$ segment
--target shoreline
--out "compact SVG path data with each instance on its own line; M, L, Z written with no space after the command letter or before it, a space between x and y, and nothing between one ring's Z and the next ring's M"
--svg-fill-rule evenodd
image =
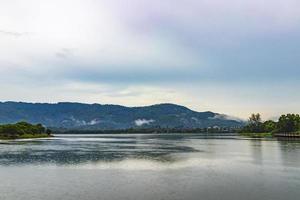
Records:
M243 137L258 138L274 138L273 134L271 133L266 132L264 133L238 133L238 135Z
M299 132L293 133L276 133L266 132L264 133L238 133L239 136L254 138L300 138L300 134Z
M31 139L46 138L54 137L53 135L43 134L25 134L23 135L19 135L14 137L10 136L9 137L1 135L0 136L0 140L10 140L25 139Z

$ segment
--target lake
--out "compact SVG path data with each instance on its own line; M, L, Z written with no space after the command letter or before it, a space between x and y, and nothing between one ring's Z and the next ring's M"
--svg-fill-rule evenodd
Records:
M0 141L0 199L7 200L100 200L160 200L250 200L254 199L271 200L294 200L300 198L300 141L286 141L249 139L232 136L206 137L200 134L118 134L114 135L57 135L53 138L15 141Z

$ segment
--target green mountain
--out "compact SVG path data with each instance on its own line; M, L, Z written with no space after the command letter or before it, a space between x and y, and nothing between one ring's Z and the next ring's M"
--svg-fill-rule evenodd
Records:
M20 121L26 121L30 123L40 123L46 126L51 127L73 129L116 129L139 128L161 127L162 128L203 128L215 126L224 127L235 127L240 126L244 123L240 120L229 117L229 116L211 112L199 112L193 111L183 106L172 104L159 104L150 106L138 107L128 107L117 105L85 104L79 103L73 103L65 102L53 104L43 103L4 102L0 102L0 124L13 123Z

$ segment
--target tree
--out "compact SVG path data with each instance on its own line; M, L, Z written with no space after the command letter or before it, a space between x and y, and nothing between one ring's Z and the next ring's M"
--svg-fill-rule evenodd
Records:
M49 129L46 129L46 133L47 135L51 135L52 133L53 132Z
M277 123L271 120L267 120L269 121L265 121L263 124L264 133L265 132L271 132L275 131L277 127Z
M278 131L283 132L295 132L299 130L300 128L300 118L299 114L286 114L288 115L283 115L279 118L278 125Z
M261 116L258 112L257 114L251 114L251 116L249 118L249 123L257 126L258 125L261 123Z
M46 129L42 124L37 124L36 126L38 134L45 133Z
M246 128L247 128L248 132L259 133L264 131L263 128L262 119L261 121L261 116L258 112L257 114L251 114L251 116L249 118L248 124Z

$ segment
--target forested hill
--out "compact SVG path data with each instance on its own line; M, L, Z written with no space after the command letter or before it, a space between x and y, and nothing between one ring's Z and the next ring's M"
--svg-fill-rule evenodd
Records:
M0 124L13 123L21 121L26 121L32 123L40 123L48 127L66 128L75 129L116 129L139 128L149 128L153 127L172 128L202 128L215 126L224 127L233 127L240 126L244 123L239 120L230 118L230 117L216 113L210 112L199 112L193 111L183 106L172 104L160 104L142 107L128 107L117 105L85 104L79 103L68 103L68 102L52 104L42 103L5 102L0 102Z

